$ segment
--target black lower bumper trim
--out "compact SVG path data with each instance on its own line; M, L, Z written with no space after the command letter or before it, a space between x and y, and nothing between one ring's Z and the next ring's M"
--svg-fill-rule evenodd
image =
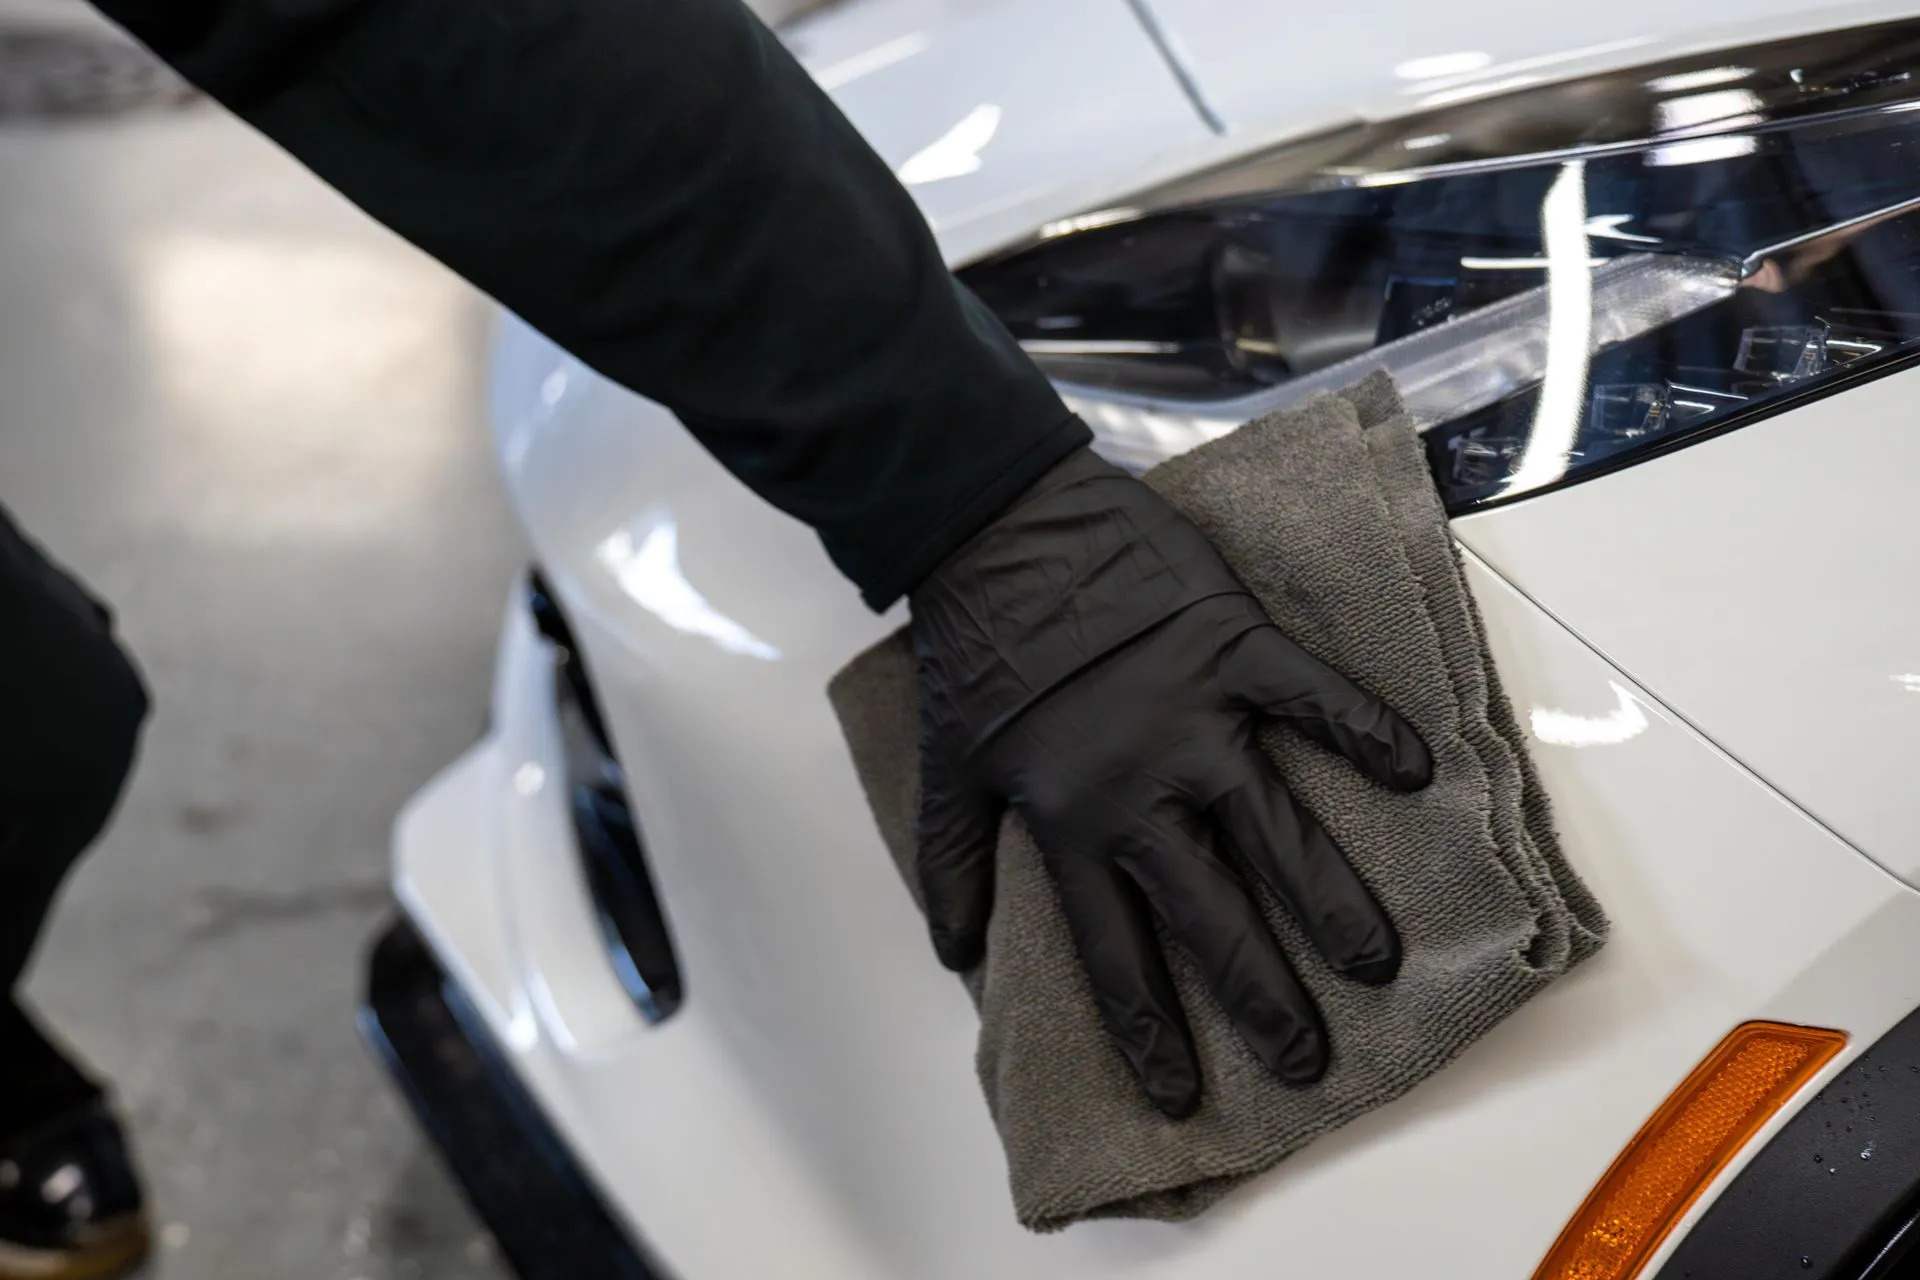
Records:
M387 1068L521 1280L664 1280L615 1218L503 1056L469 999L442 969L410 923L400 916L384 929L370 949L366 997L358 1018L362 1034Z

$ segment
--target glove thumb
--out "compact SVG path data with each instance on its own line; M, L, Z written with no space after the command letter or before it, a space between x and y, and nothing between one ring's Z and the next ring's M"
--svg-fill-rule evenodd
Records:
M973 783L941 753L923 752L921 797L917 823L917 872L934 949L944 967L960 972L973 967L983 957L994 886L994 853L1003 807L998 798Z

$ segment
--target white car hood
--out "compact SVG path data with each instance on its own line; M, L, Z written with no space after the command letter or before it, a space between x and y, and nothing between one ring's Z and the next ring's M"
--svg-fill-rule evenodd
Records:
M1273 7L1240 0L1149 0L1229 133L1258 137L1289 136L1355 118L1383 118L1601 71L1800 34L1863 25L1913 14L1911 3L1810 3L1806 0L1716 0L1679 6L1663 0L1626 0L1600 5L1517 5L1508 0L1456 0L1448 4L1393 5L1390 21L1375 5L1324 5L1283 17Z
M1394 6L1388 21L1376 5L1325 5L1303 14L1245 0L1047 0L852 0L792 23L782 31L792 49L909 185L956 265L1021 238L1062 210L1096 208L1170 178L1294 137L1360 120L1390 118L1453 102L1682 54L1920 14L1916 3L1809 3L1805 0L1712 1L1683 7L1651 0L1580 6L1516 6L1505 0Z
M1030 231L1054 209L1098 202L1116 190L1132 189L1158 168L1173 173L1215 141L1128 6L1111 0L988 0L855 0L783 29L788 45L905 182L938 234L949 261L958 264Z

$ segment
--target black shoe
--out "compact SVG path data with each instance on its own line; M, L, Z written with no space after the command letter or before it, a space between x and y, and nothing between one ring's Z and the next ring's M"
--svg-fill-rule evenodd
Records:
M0 1280L110 1280L130 1274L148 1256L149 1234L141 1190L121 1128L105 1105L95 1102L62 1115L18 1137L0 1142Z

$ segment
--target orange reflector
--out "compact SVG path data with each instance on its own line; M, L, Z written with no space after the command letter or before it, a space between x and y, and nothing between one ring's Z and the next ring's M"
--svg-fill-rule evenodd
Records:
M1737 1026L1684 1080L1625 1147L1567 1225L1534 1276L1534 1280L1628 1280L1636 1274L1700 1194L1752 1136L1847 1042L1844 1032L1757 1021Z

